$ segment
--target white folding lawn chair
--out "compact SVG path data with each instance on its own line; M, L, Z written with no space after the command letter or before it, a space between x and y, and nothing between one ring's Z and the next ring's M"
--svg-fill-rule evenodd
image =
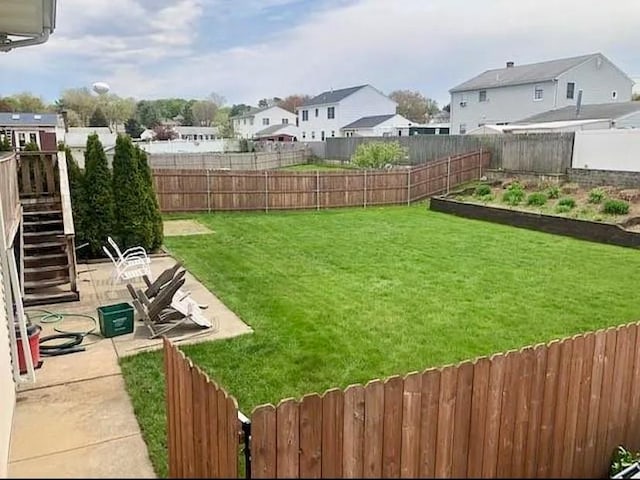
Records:
M111 276L112 282L121 282L133 280L133 279L142 277L145 275L150 275L150 267L148 263L141 262L138 258L130 258L124 257L122 260L116 261L110 250L105 246L103 246L103 250L111 260L114 266Z
M144 248L140 246L136 246L126 249L125 252L122 252L116 242L109 235L108 241L111 246L116 253L119 261L127 260L130 264L137 263L150 265L150 259L147 254Z

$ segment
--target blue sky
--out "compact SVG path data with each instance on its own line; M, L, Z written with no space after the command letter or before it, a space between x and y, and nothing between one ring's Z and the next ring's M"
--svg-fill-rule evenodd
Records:
M256 103L260 98L298 93L314 94L327 89L369 83L386 93L395 89L415 89L445 105L449 88L489 68L500 68L508 59L520 64L601 51L631 76L640 81L639 28L640 2L633 0L609 0L605 3L580 0L133 0L58 0L57 29L47 44L0 54L0 96L27 90L53 101L64 88L88 86L97 81L107 81L115 94L140 98L178 97L201 98L215 91L232 103Z

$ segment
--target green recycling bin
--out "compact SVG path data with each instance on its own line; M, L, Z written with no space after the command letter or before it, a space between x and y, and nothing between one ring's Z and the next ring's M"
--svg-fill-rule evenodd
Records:
M109 338L133 332L134 324L134 318L133 307L127 303L120 303L118 304L110 305L98 307L99 328L103 337Z

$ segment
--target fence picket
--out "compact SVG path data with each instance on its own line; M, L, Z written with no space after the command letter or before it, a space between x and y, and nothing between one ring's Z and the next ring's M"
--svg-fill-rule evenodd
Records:
M557 340L548 344L544 392L539 440L539 451L537 457L537 476L544 477L550 475L552 457L554 446L552 441L554 428L553 421L555 417L555 407L557 387L557 381L560 358L560 345Z
M584 336L582 370L580 383L579 399L577 409L577 419L576 430L575 451L573 461L572 475L578 478L587 477L585 465L587 460L585 455L587 440L587 431L589 412L590 393L595 345L595 338L594 334L590 333Z
M221 478L220 461L218 454L219 450L217 433L218 429L218 409L217 405L218 401L217 387L214 383L208 382L206 387L208 423L209 428L207 434L208 462L207 461L208 478Z
M570 372L572 361L572 355L573 341L569 339L565 339L560 342L560 357L558 373L556 398L555 403L555 417L553 421L553 426L551 471L551 475L558 477L561 475L565 446L563 440L566 434L567 406Z
M448 366L441 369L439 407L436 454L435 461L435 476L440 477L451 477L453 474L453 442L454 434L455 398L457 387L457 369L453 366Z
M502 403L502 394L504 382L505 368L505 355L495 355L490 358L491 365L489 379L489 386L487 402L487 414L485 430L485 437L483 454L482 477L495 477L497 468L500 427L500 423Z
M365 414L364 437L364 451L363 474L363 478L380 478L382 474L383 434L384 402L384 385L379 379L368 383L365 387Z
M326 392L323 396L322 410L323 420L322 445L322 478L342 478L343 420L343 392L338 389L333 389Z
M321 461L322 453L322 398L316 394L312 394L303 397L300 407L300 449L299 472L300 478L321 478L322 465Z
M595 472L598 467L596 456L597 438L598 432L599 414L601 399L601 391L604 378L604 359L606 344L606 335L604 331L599 331L594 334L594 352L591 381L589 409L588 408L587 440L585 450L585 477L595 477Z
M637 427L640 421L640 395L635 394L631 396L629 409L628 412L627 431L625 435L625 443L632 451L636 451L640 450L640 428ZM632 368L632 376L631 385L640 385L640 327L635 323L636 339L633 344L632 355L633 353Z
M519 350L519 355L521 358L520 369L515 371L515 377L517 392L516 403L516 413L514 426L512 463L510 473L513 477L525 477L525 462L529 417L531 401L531 391L532 377L534 362L534 353L533 348L530 347Z
M344 412L343 441L343 478L362 478L363 474L364 446L365 395L363 386L359 385L352 385L345 390L344 395Z
M401 463L400 474L401 478L419 478L420 440L422 376L420 373L412 373L407 375L404 379L402 422Z
M598 416L598 423L595 454L596 461L596 465L601 465L602 459L606 458L610 458L612 452L610 449L610 440L608 436L609 424L609 419L613 400L612 395L613 382L615 370L616 330L611 328L605 331L605 348L603 370L603 376L600 405ZM595 473L598 477L606 475L606 471L596 471Z
M482 478L482 463L484 442L476 440L485 437L485 428L487 413L487 405L490 365L489 359L486 356L477 360L474 365L473 378L471 415L469 436L470 438L469 452L467 464L467 472L466 476L470 478Z
M276 478L297 478L299 474L299 414L298 403L292 399L280 401L276 409Z
M466 476L467 472L467 459L469 455L470 431L474 366L472 362L465 362L458 365L455 409L454 434L452 447L453 455L453 476L459 478Z
M518 381L518 372L521 368L522 356L519 352L511 351L505 355L505 370L503 387L498 448L498 456L496 470L497 476L502 478L513 475L511 471L513 458L513 441L514 437L518 390L517 379Z
M252 431L251 444L252 456L251 473L253 478L276 478L276 464L277 460L276 447L276 411L274 405L265 405L255 409L251 415Z
M403 379L398 376L394 376L387 379L384 383L384 406L383 429L383 453L382 476L385 478L397 478L400 474L402 430L403 385Z
M546 374L547 346L543 345L536 345L533 349L533 358L531 394L527 433L524 469L524 477L535 477L537 470L537 458L539 447L539 439L541 428L542 411L544 396L544 389Z
M568 343L572 344L572 350L570 362L570 371L567 381L568 385L567 390L566 416L563 439L563 452L562 461L560 467L560 476L565 477L571 477L576 448L576 443L578 416L578 410L580 399L585 340L584 335L577 335Z

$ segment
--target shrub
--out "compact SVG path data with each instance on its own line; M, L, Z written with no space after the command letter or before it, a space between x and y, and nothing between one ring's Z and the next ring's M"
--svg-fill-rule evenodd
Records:
M111 174L103 147L97 134L93 134L88 137L85 155L85 174L84 189L86 197L86 223L85 228L86 240L89 244L87 252L91 257L103 257L102 246L107 243L107 237L113 233L114 217L113 187Z
M137 146L135 148L135 154L138 164L138 169L140 173L145 194L144 202L143 215L147 222L150 222L152 235L149 247L152 250L156 250L162 245L163 239L163 224L159 206L153 182L152 173L148 163L146 153Z
M122 249L140 245L147 249L151 242L152 235L142 217L143 204L146 193L143 188L142 179L138 167L138 163L134 151L134 147L130 137L126 135L118 135L116 142L115 152L113 160L113 184L115 220L113 234Z
M405 159L408 153L407 149L403 147L396 141L392 142L373 142L363 143L358 146L351 159L352 163L360 167L377 169L382 168L389 164L396 164Z
M569 209L573 209L574 208L576 204L575 200L571 197L565 197L561 199L560 199L558 203L559 206L565 206L569 208Z
M540 192L536 192L529 195L527 199L527 205L543 206L547 201L547 195L544 193Z
M506 192L503 195L503 201L511 205L516 205L520 203L524 198L525 193L524 189L520 183L514 182L508 187Z
M67 165L69 185L76 243L77 247L83 244L87 241L87 236L85 231L86 225L86 213L87 209L84 185L84 174L74 159L70 149L68 147L64 148ZM85 250L79 249L77 255L82 255Z
M622 446L618 446L615 451L613 455L612 461L610 467L610 478L612 478L617 474L629 467L636 462L640 461L640 453L636 452L631 452L626 449Z
M598 204L602 202L606 196L604 191L600 188L593 188L589 193L589 195L588 202L594 204Z
M549 199L555 199L559 198L560 190L558 186L550 186L547 190L547 195Z
M571 211L572 209L573 208L567 205L559 205L561 204L557 205L555 211L558 213L566 213Z
M480 184L475 188L474 195L477 197L483 197L491 194L491 188L489 185L485 184Z
M23 149L25 151L38 151L40 150L36 142L30 142L26 144Z
M625 215L629 213L629 203L622 200L615 200L611 199L604 202L603 209L602 209L604 213L614 215Z

